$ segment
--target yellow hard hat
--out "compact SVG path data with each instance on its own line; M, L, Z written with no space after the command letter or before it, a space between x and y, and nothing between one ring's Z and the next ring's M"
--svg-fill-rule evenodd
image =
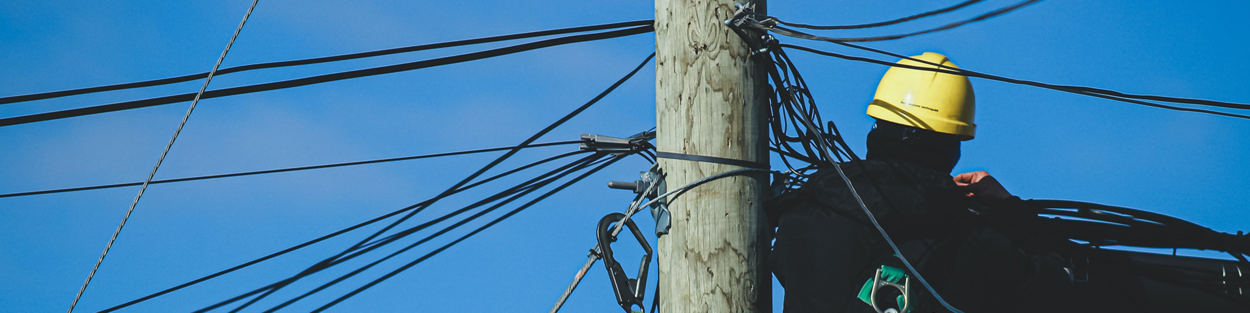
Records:
M970 80L963 76L897 67L891 67L882 78L872 101L867 108L867 114L877 119L912 127L961 136L961 140L971 140L975 135L976 126L974 123L975 99ZM951 68L959 68L944 55L926 51L924 54L912 58ZM896 64L932 68L938 68L934 65L903 59Z

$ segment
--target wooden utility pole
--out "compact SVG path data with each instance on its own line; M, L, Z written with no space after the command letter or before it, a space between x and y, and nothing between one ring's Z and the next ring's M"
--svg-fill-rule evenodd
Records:
M767 75L763 67L750 59L749 48L723 21L733 17L735 9L733 0L655 0L657 118L657 145L659 151L751 161L767 164ZM767 220L761 205L768 187L768 174L760 173L721 179L690 190L669 205L672 226L669 234L661 237L658 243L661 311L667 313L696 312L770 312L771 273L764 269L767 241ZM676 188L705 177L743 167L716 163L661 159L660 166L665 171L668 189ZM754 0L756 13L764 13L764 0Z

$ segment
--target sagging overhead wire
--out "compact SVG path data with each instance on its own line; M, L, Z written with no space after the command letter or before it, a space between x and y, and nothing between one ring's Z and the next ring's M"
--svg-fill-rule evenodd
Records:
M472 209L511 195L509 198L482 211L422 239L402 249L362 267L270 309L266 312L275 311L360 273L384 261L476 219L555 181L566 175L603 161L602 157L612 155L617 158L607 162L614 162L633 153L643 157L646 152L655 148L645 141L654 139L655 131L645 131L628 138L631 142L640 141L624 152L619 149L582 146L582 151L597 151L593 155L507 190L489 198L420 225L364 245L372 249L392 242L398 239ZM267 288L271 289L238 308L243 308L274 292L283 285L311 274L315 271L307 270L288 279L237 297L227 301L236 301ZM357 256L368 251L360 251L347 256L336 256L319 263L331 266ZM540 197L546 197L558 190ZM573 169L567 169L575 165Z
M532 148L583 143L583 139L575 141L563 141L533 144L522 146L501 147L430 154L370 160L326 164L256 171L179 178L151 181L150 184L156 184L236 177L318 169L382 163L411 160L472 154L517 149ZM0 198L47 194L136 186L140 186L142 182L126 183L46 190L14 193L0 194Z
M572 43L600 40L651 32L654 27L648 25L589 34L561 37L506 47L459 55L405 63L308 77L296 79L251 85L220 89L205 92L201 98L205 99L296 87L328 82L356 78L400 72L483 59ZM0 127L117 111L160 105L190 100L195 97L194 93L183 94L87 107L19 116L0 119Z
M974 17L970 19L948 24L935 28L909 33L892 35L868 37L858 37L838 38L818 36L805 33L776 25L780 22L771 17L767 17L761 20L756 20L755 18L744 20L747 24L744 26L772 31L779 34L802 39L831 41L852 42L869 42L894 40L931 33L952 29L972 23L985 20L1014 11L1025 6L1038 2L1039 0L1027 0L1016 4L1005 7Z
M982 2L984 0L968 0L949 7L888 21L863 24L832 26L824 26L804 24L783 21L774 17L773 20L780 24L794 27L818 30L841 30L871 28L892 25L954 11L976 3Z
M1151 95L1131 94L1123 93L1111 90L1091 87L1049 84L1032 81L1014 79L972 71L965 69L953 69L964 74L955 74L997 80L1018 84L1022 84L1070 92L1087 92L1105 94L1110 96L1135 99L1180 103L1238 109L1250 109L1250 104L1244 104L1210 100L1174 97ZM846 43L837 43L844 46L903 59L907 59L933 65L933 63L919 60L899 54L877 49ZM938 65L942 70L953 70L950 68Z
M551 191L519 207L457 239L379 278L340 297L329 303L318 308L311 312L321 312L361 292L374 286L379 283L428 259L464 240L531 206L536 203L600 170L609 165L623 158L620 157L613 157L606 162L588 171L557 187Z
M451 188L430 199L349 227L260 258L169 288L107 309L101 312L110 312L161 296L238 270L343 234L406 212L412 211L403 217L371 235L338 255L342 256L368 244L374 238L386 232L435 202L451 195L523 169L552 160L548 159L471 184L466 184L513 155L518 149L514 148L504 155L493 161ZM653 59L655 54L651 53L636 67L605 90L589 101L532 136L517 146L526 146L591 106L609 94L634 75Z
M588 102L532 136L522 143L522 145L531 143L586 109L613 91L644 67L654 57L654 53L650 53L641 63L625 76L617 80L615 83ZM357 244L351 247L332 258L338 258L351 251L367 244L370 240L387 232L392 228L397 226L418 213L429 207L429 203L416 209L366 238L362 240ZM451 191L460 185L468 182L478 175L482 173L511 156L511 155L517 151L513 150L497 159L462 181L447 191ZM242 298L237 298L229 301L233 301ZM282 285L275 288L281 288ZM267 295L272 292L264 294Z
M1090 87L1057 85L1025 80L1015 79L972 71L966 69L945 67L937 68L917 66L913 66L869 58L852 56L790 44L779 44L779 47L791 48L808 52L847 60L865 62L883 65L972 77L987 79L1072 93L1165 109L1210 114L1245 119L1250 119L1250 116L1245 115L1209 110L1174 106L1138 100L1136 99L1148 99L1160 101L1221 107L1235 109L1250 109L1250 104L1245 104L1208 100L1146 95L1127 94L1110 90ZM847 46L928 64L932 63L880 50L846 43L839 43Z
M914 61L939 67L937 68L916 67L895 64L891 62L851 56L794 45L772 42L768 44L792 48L823 55L857 61L861 61L893 66L982 78L1038 87L1154 107L1174 110L1212 114L1240 118L1250 118L1244 115L1198 109L1179 107L1138 100L1144 100L1207 106L1235 109L1250 109L1250 104L1236 103L1200 99L1124 93L1112 90L1091 87L1049 84L1033 81L1014 79L957 68L950 68L898 54L849 43L857 41L876 41L867 39L891 37L897 36L850 38L836 38L817 36L777 26L775 17L766 17L762 20L758 20L755 14L736 14L734 19L727 21L732 26L752 29L760 31L771 31L778 34L796 38L829 42L847 47ZM920 32L924 33L956 27L1012 11L1037 1L1026 1L1018 4L1000 9L969 20L947 25L937 29Z
M566 28L487 37L411 46L323 57L284 61L261 63L230 67L216 71L216 76L246 71L325 63L412 52L478 44L556 35L638 26L652 25L652 20L635 21ZM16 103L100 92L156 86L196 80L208 77L209 72L174 77L127 83L31 94L0 97L0 104Z
M421 206L428 205L442 198L435 197L421 202L383 215L357 224L326 235L250 261L198 278L176 286L165 289L101 311L102 312L110 312L142 302L233 272L303 248L317 243L358 229L386 219ZM459 193L536 166L577 154L585 153L580 150L551 157L510 170L458 188L454 193Z
M264 292L250 301L234 309L238 310L246 307L282 288L298 280L333 266L340 264L397 241L410 235L463 213L493 202L500 201L489 208L475 215L441 231L349 273L306 294L281 305L281 307L328 287L434 238L460 225L496 209L565 176L583 168L587 165L602 158L603 154L594 154L562 166L481 200L440 217L377 240L349 248L343 252L320 261L293 276L209 306L196 311L201 312L212 310Z

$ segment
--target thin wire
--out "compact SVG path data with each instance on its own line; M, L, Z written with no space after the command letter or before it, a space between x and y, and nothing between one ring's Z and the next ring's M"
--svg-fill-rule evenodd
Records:
M441 198L435 197L421 202L374 218L323 236L253 260L199 278L128 302L100 311L105 313L121 309L165 294L185 288L229 273L285 254L305 247L372 224L423 205L428 205ZM476 187L538 165L577 154L586 153L586 151L573 151L528 164L457 189L457 193Z
M1115 97L1138 99L1211 106L1238 109L1250 109L1250 104L1233 103L1209 100L1150 95L1130 94L1123 93L1112 90L1082 86L1056 85L1030 81L1014 79L977 72L965 69L954 68L890 52L843 42L832 42L841 45L857 49L886 55L902 59L906 59L939 67L945 70L959 72L951 74L991 79L1075 93L1087 92L1104 94ZM911 68L906 65L897 64L895 66Z
M75 297L67 313L71 313L79 300L85 291L91 280L106 256L143 194L149 184L158 170L161 164L174 143L180 132L185 125L198 102L201 96L205 91L215 73L219 67L256 6L259 0L253 0L245 15L233 34L227 45L219 57L180 123L158 160L153 169L148 176L142 186L119 225L111 237L102 254L93 267L87 278Z
M915 15L888 21L864 24L833 26L821 26L787 22L774 18L778 23L794 27L818 30L835 30L858 29L878 27L892 25L922 18L941 14L951 12L984 0L969 0L950 7L944 8Z
M903 34L869 37L836 38L817 36L778 26L755 23L754 27L761 28L773 31L779 34L797 38L813 40L850 42L866 42L894 40L941 31L952 29L968 24L988 19L1011 12L1023 7L1037 2L1041 0L1027 0L1011 6L1005 7L980 15L970 19L954 23L931 29Z
M817 54L849 60L879 64L889 66L957 75L987 79L1016 84L1032 86L1130 103L1172 110L1210 114L1245 119L1250 119L1250 116L1209 110L1173 106L1131 99L1126 97L1144 98L1148 97L1155 98L1178 99L1181 98L1144 95L1132 95L1109 91L1125 96L1116 96L1096 91L1101 89L1087 87L1055 85L1031 81L1015 79L949 67L937 68L901 64L868 58L851 56L800 46L788 44L780 44L781 47L792 48ZM1250 109L1250 105L1197 99L1183 99L1188 103L1198 104L1219 103L1220 107L1243 109ZM846 43L842 43L848 46L862 49L867 51L896 56L897 54ZM901 58L912 59L903 55Z
M606 162L578 176L542 195L497 218L465 235L395 270L324 305L311 312L321 312L357 294L374 286L379 283L396 275L434 256L468 238L537 203L577 182L622 159L624 157L613 157Z
M267 170L201 176L151 181L149 184L155 184L213 179L297 171L369 164L381 163L439 157L471 154L525 148L529 148L582 143L583 139L573 141L564 141L526 145L522 146L502 147L441 153L382 159L348 162ZM0 194L0 198L46 194L135 186L143 185L142 182L127 183L58 189L4 194Z
M648 25L624 29L580 35L576 35L543 40L506 47L446 57L335 73L274 82L219 89L205 92L201 97L205 99L296 87L335 81L407 71L444 65L460 63L567 44L621 37L654 31L653 27ZM195 94L184 94L130 101L12 117L0 119L0 126L8 126L87 115L161 105L191 100Z
M369 221L349 227L345 229L249 262L217 273L134 300L108 309L103 312L120 309L213 278L307 246L312 244L353 230L416 208L416 211L422 210L430 204L445 197L450 194L446 192L429 200L387 214ZM655 53L651 53L634 69L605 90L589 101L542 130L536 135L524 141L522 145L527 144L572 118L605 97L634 75L654 58ZM411 212L398 221L387 226L381 231L370 236L354 247L348 249L347 253L402 222L417 212ZM513 153L509 153L489 164L464 181L468 181L502 161Z
M501 202L445 228L420 240L371 263L339 277L299 296L265 311L266 312L273 312L304 298L349 278L393 257L438 237L510 203L544 187L568 175L594 165L602 163L606 160L599 160L607 154L595 154L580 164L563 172L527 187L522 191ZM613 157L612 161L623 157Z
M253 64L231 67L218 70L214 76L219 76L239 72L254 70L324 63L411 52L469 45L571 33L637 26L652 25L652 20L635 21L557 29L445 42L355 53L323 57ZM156 86L188 81L205 78L210 74L206 72L167 78L67 90L4 97L0 97L0 104L23 102L62 97L108 91Z

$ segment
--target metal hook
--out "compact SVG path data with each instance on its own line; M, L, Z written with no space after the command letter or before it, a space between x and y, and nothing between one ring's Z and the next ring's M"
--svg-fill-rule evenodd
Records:
M632 220L626 220L622 222L628 227L644 250L645 254L642 259L637 278L629 278L620 264L614 258L611 243L615 242L617 238L611 235L613 222L619 222L626 217L621 213L612 213L603 217L598 224L596 232L601 257L607 270L618 303L627 313L631 313L634 305L644 309L643 302L645 292L646 280L650 261L653 253L652 249L645 239L643 234Z

